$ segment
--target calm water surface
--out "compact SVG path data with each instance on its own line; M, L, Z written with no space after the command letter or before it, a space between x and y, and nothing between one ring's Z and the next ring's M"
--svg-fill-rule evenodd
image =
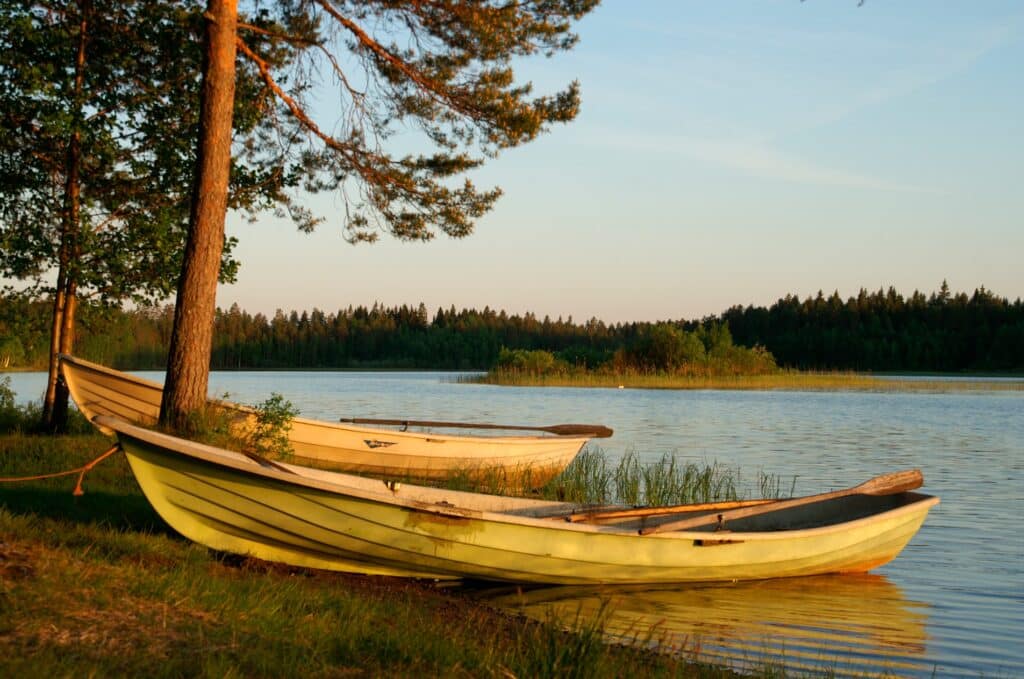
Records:
M570 622L603 609L609 633L738 665L781 654L790 666L802 668L830 667L837 672L920 676L1024 677L1024 535L1019 526L1024 510L1024 392L965 392L944 394L691 391L535 388L511 388L455 383L452 373L230 372L211 375L211 394L253 405L277 391L293 402L304 416L330 420L344 416L449 419L516 424L601 423L615 428L615 436L599 443L613 461L631 449L654 462L667 452L696 462L720 462L739 469L753 483L759 470L795 480L798 495L850 486L887 471L919 466L925 472L925 491L942 497L917 536L896 560L866 576L843 576L672 588L545 588L523 592L501 587L481 594L499 605L540 618L555 616ZM21 401L39 397L43 382L42 374L9 375ZM161 381L161 373L139 373Z

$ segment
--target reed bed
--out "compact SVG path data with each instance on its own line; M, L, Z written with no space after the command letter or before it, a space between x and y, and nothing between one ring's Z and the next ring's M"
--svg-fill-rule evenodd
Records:
M614 373L590 372L576 372L545 374L534 374L523 372L495 371L465 379L472 382L509 386L546 386L596 388L630 388L696 390L704 389L729 390L836 391L938 393L983 391L1024 391L1024 380L1002 380L981 378L968 380L897 379L893 377L847 372L811 372L788 370L770 374L738 375L674 374L636 372Z
M676 455L663 454L658 460L645 462L639 453L631 450L615 463L599 446L590 443L562 473L542 486L530 483L536 476L527 465L511 469L477 467L456 471L446 479L433 483L447 489L490 494L524 496L589 505L617 504L650 507L744 499L750 494L740 470L717 462L701 463L680 460ZM779 476L759 471L751 490L760 492L759 497L774 499L794 494L795 477L787 487ZM408 483L417 479L405 478Z

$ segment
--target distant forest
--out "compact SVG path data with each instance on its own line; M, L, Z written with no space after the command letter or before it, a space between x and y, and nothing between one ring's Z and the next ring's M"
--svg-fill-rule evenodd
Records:
M329 369L362 368L488 369L496 365L502 350L548 351L571 365L592 368L647 342L656 328L673 327L691 334L724 327L738 347L764 347L779 366L802 369L876 371L1024 371L1024 303L1001 298L982 287L971 293L951 293L944 282L938 293L903 296L891 288L870 293L865 290L844 301L837 293L801 298L790 294L768 307L736 306L719 315L697 320L607 324L594 318L580 324L571 319L539 319L534 314L510 315L503 311L444 308L431 314L425 306L351 307L330 313L319 310L253 316L236 306L217 312L212 367L216 369ZM164 366L174 311L169 307L120 310L82 303L75 353L85 358L123 369L158 369ZM50 302L0 294L0 368L45 368L48 347Z

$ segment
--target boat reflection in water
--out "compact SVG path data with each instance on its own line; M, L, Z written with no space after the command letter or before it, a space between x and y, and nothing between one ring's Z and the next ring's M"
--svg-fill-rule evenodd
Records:
M509 587L476 591L475 595L502 609L570 628L601 624L608 640L655 647L697 661L727 665L739 669L784 665L789 670L827 670L838 675L931 675L935 665L925 662L927 605L907 600L899 588L880 575L860 574L779 579L749 582L643 587L544 587L532 589Z

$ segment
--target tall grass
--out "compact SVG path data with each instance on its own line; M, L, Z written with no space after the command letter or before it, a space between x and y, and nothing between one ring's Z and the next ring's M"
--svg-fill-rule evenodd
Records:
M583 504L603 504L611 501L615 478L614 472L610 469L606 455L601 450L588 448L579 454L561 474L546 485L540 492L543 498Z
M740 470L715 462L703 464L681 460L673 455L665 454L655 462L645 462L636 451L629 451L615 464L604 451L595 446L587 446L563 472L540 488L529 485L530 473L529 467L518 468L513 477L499 469L457 473L437 484L449 489L494 494L536 496L545 499L592 505L615 503L636 506L660 506L742 499L745 490ZM761 498L783 498L785 491L781 478L759 471L755 482ZM525 483L509 483L509 478L526 479ZM790 496L795 489L795 477L789 488Z
M536 478L527 464L511 470L499 468L475 468L455 471L446 478L432 483L445 489L491 494L536 497L585 505L621 504L635 506L662 506L744 499L747 491L741 470L716 462L702 464L680 460L676 455L664 454L655 462L645 462L635 450L628 452L614 464L602 449L592 445L585 448L564 471L542 486L531 484L531 479ZM780 477L759 470L752 491L759 492L759 497L772 499L792 496L795 489L796 477L787 486ZM417 479L403 479L413 482Z

